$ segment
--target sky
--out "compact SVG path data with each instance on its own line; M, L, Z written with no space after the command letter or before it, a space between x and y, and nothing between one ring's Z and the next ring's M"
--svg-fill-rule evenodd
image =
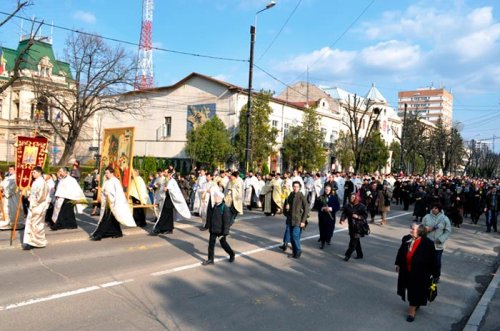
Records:
M193 72L197 72L243 87L248 85L248 63L251 25L256 23L255 63L253 85L255 89L267 89L279 94L286 86L301 81L308 81L326 89L340 87L350 92L365 96L373 82L393 107L397 108L397 91L433 86L444 87L454 94L453 122L457 123L463 137L493 143L496 138L495 151L500 153L500 2L493 0L424 0L420 1L390 0L277 0L275 7L255 15L270 2L266 0L155 0L153 19L153 44L161 49L153 52L155 86L171 85ZM55 25L99 34L106 37L138 44L142 17L142 0L32 0L33 4L19 14L25 17L33 17ZM20 19L14 19L0 29L0 44L4 47L16 48L21 28ZM69 31L53 28L53 43L57 58L64 60L64 45ZM122 47L135 56L139 46L110 41L106 41L114 47ZM15 5L16 0L1 0L0 12L10 12ZM177 54L170 51L213 56L219 59ZM43 26L43 35L51 35L50 26ZM23 27L26 33L30 25L24 22Z

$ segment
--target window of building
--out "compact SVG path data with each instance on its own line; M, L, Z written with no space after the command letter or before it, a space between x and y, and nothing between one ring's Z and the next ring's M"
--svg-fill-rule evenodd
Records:
M278 128L278 121L276 120L272 120L272 127L274 128Z
M14 109L17 115L16 118L19 119L20 117L20 105L19 101L15 101L14 104L15 109L14 107Z
M166 137L170 137L171 135L171 131L172 117L165 117L165 121L164 136Z
M327 136L327 129L325 128L321 128L322 136L323 134L323 139L326 140Z
M289 123L284 123L284 136L288 135L289 129Z
M31 105L30 118L32 120L33 120L35 116L35 112L36 106L33 102Z

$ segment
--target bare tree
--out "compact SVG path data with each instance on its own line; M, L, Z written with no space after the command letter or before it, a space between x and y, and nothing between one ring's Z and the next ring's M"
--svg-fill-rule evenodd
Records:
M31 48L35 42L38 33L44 22L35 22L33 19L28 41L20 51L14 62L13 68L9 76L9 79L4 83L0 85L0 93L4 92L10 86L17 80L21 77L21 66L27 62L26 56ZM31 5L31 1L22 1L18 0L15 8L0 24L0 28L14 17L15 17L17 13L27 6Z
M82 33L74 33L68 37L66 42L65 57L70 66L74 79L69 79L69 84L62 86L49 82L44 77L40 77L34 82L38 97L47 98L51 108L57 112L55 119L50 117L47 121L64 144L64 151L59 161L60 165L66 164L72 156L77 142L88 121L99 112L111 113L116 112L138 113L140 108L136 102L128 100L121 94L133 85L136 68L134 59L128 55L122 47L111 47L103 42L101 37L95 35Z
M373 107L375 103L373 100L361 98L355 94L352 98L350 95L344 108L347 117L343 119L343 123L348 129L349 140L354 157L354 172L358 173L361 167L362 157L363 152L367 144L367 137L370 137L373 130L378 130L379 122L378 120L381 113L381 109L377 107Z

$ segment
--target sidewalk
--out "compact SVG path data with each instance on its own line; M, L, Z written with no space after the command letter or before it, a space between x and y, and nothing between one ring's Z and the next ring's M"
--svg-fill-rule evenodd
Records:
M499 330L500 326L500 292L499 288L500 282L500 275L498 274L500 269L500 262L497 257L496 265L496 269L489 284L468 320L466 325L463 331L490 331Z

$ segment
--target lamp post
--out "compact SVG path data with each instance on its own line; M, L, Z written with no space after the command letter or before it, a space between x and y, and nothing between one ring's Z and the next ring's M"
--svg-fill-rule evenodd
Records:
M266 6L266 7L256 12L254 19L254 25L251 25L250 30L250 48L249 69L248 92L247 110L246 123L246 134L245 157L245 171L249 171L250 153L250 149L251 129L250 127L251 123L251 118L252 106L251 95L252 91L253 73L254 49L256 30L256 22L258 14L275 6L276 2L271 0Z

